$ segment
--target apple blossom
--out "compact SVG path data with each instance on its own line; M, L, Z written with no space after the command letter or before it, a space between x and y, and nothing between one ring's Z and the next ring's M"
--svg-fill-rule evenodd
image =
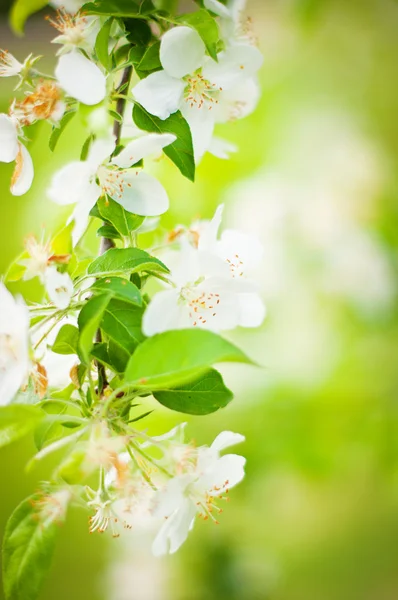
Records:
M91 52L94 46L97 33L98 35L99 27L98 19L77 15L72 15L60 8L57 13L57 19L48 18L49 22L59 31L59 35L52 40L52 43L62 45L57 54L60 55L70 52L76 49L80 49Z
M55 70L55 75L60 86L64 90L66 94L82 103L90 106L95 105L103 101L106 95L106 77L95 63L91 61L77 50L73 50L60 56Z
M133 88L133 96L147 111L163 120L180 109L190 126L195 150L195 158L198 162L211 143L215 124L219 119L225 120L225 113L231 105L241 101L242 87L252 80L262 63L262 56L258 49L249 44L242 43L236 44L219 53L216 61L206 55L205 45L197 32L189 27L179 26L165 33L162 38L160 49L160 60L164 70L153 73L143 79ZM250 106L253 88L246 90Z
M29 313L27 308L22 300L14 298L4 285L0 282L0 405L8 404L13 398L27 377L30 363L29 356Z
M34 169L32 160L28 151L19 139L20 133L20 128L16 119L3 113L0 116L0 162L9 163L15 161L15 167L11 181L11 193L16 196L24 195L30 189L34 175Z
M166 211L168 207L168 197L163 187L155 178L136 167L130 168L144 157L175 141L175 136L170 134L158 135L154 134L139 138L129 143L118 156L109 159L115 148L115 142L113 138L99 139L92 144L86 161L76 161L65 166L55 175L48 193L51 200L62 205L72 203L76 204L73 214L75 225L73 237L76 245L86 229L90 211L100 196L108 196L120 204L128 211L143 216L156 216Z

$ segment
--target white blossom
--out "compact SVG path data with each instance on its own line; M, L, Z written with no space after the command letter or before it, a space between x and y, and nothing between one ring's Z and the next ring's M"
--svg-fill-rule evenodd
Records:
M30 364L29 357L29 312L22 300L14 298L4 285L0 282L0 405L5 405L11 401L27 377Z
M0 49L0 77L10 77L19 75L23 71L24 65L17 60L10 52Z
M30 189L34 175L33 163L29 152L19 139L20 129L16 119L3 113L0 116L0 162L9 163L15 161L15 167L11 181L11 193L16 196L24 195Z
M220 456L220 452L231 445L244 441L244 436L231 432L225 431L216 438L210 448L202 447L197 450L196 459L191 461L187 464L186 471L170 480L163 490L159 492L155 499L156 503L154 515L166 519L153 543L152 550L155 556L176 552L186 539L193 526L197 514L206 520L210 519L217 523L217 515L223 511L217 504L217 499L226 498L229 490L240 482L244 476L245 457L234 454Z
M77 49L60 56L55 70L55 74L58 82L67 95L86 105L95 105L103 101L106 95L106 77L97 65L82 54Z
M38 83L33 92L28 92L22 101L14 102L11 108L12 117L21 125L30 125L40 120L46 120L55 125L57 125L65 113L66 108L66 104L63 99L61 90L55 82L49 80L45 80Z
M180 109L188 122L192 132L196 161L199 161L211 143L215 124L219 120L225 120L225 115L231 112L231 107L246 101L242 96L242 89L247 97L247 105L251 108L254 103L251 96L254 88L246 86L246 82L252 80L262 63L262 56L259 50L250 44L236 43L218 54L218 63L206 55L206 48L198 33L189 27L181 26L167 31L161 39L160 56L163 70L156 72L141 80L133 89L134 98L150 113L164 120ZM242 109L242 117L248 112Z
M57 54L60 55L70 52L76 49L81 49L88 52L92 51L99 28L99 20L94 17L90 18L83 15L71 15L63 9L59 9L56 19L49 19L50 23L58 30L59 34L52 41L52 43L62 45Z
M86 230L90 211L99 197L104 195L111 198L123 206L127 211L144 216L156 216L162 214L168 209L169 203L168 196L162 185L152 176L137 167L129 168L149 154L171 143L176 139L174 135L168 134L150 134L129 143L121 153L112 159L109 158L114 150L115 142L113 138L96 140L91 146L87 159L83 161L76 161L68 164L55 174L48 192L49 198L60 205L69 204L76 204L72 217L75 222L73 237L75 245Z
M63 309L68 307L74 290L73 283L68 273L60 273L55 266L50 266L45 273L45 287L50 300L57 308Z

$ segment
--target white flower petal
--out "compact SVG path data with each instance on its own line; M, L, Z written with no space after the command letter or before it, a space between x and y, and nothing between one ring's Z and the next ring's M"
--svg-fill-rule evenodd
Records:
M181 309L178 303L179 295L178 291L174 290L161 291L154 295L144 314L142 324L142 329L145 335L149 337L157 333L180 328L181 314Z
M227 18L231 18L231 13L227 6L226 6L217 0L204 0L204 5L206 9L212 12L221 17Z
M204 225L201 230L198 244L198 248L200 251L215 252L217 248L217 242L218 232L221 225L224 207L224 204L220 204L217 208L213 218Z
M68 95L87 105L95 105L102 101L106 95L106 78L97 65L78 52L74 51L60 56L57 66L55 70L55 74L60 85Z
M213 136L208 151L214 156L220 159L226 160L230 158L230 154L238 152L238 147L237 145L216 136Z
M196 514L196 509L192 502L188 499L184 499L183 505L170 516L166 521L159 532L152 545L152 551L155 556L160 556L169 553L173 553L177 551L187 538L189 532L192 528L194 518Z
M80 240L83 236L87 229L89 221L89 214L92 208L99 196L99 192L95 197L95 201L92 197L88 197L87 200L82 200L76 204L74 211L69 222L72 220L74 221L74 228L72 234L72 238L73 246L76 246Z
M245 437L243 435L229 431L223 431L217 436L213 442L210 447L214 451L219 452L233 445L241 443L245 441Z
M200 478L195 486L200 490L207 490L209 494L217 496L224 491L233 487L243 480L245 473L244 468L246 463L246 459L239 455L231 454L227 454L216 460Z
M61 309L68 307L74 290L72 281L68 273L59 273L55 266L47 269L45 277L45 287L50 300L55 306Z
M256 236L236 230L225 230L222 234L218 246L218 253L222 258L232 260L237 255L243 264L243 268L245 271L257 267L262 261L264 253L264 248L261 242Z
M54 175L49 189L47 193L48 197L54 202L60 205L76 203L83 201L88 196L93 199L92 206L100 195L100 190L96 183L89 183L94 174L92 168L87 162L75 161L66 165Z
M115 136L108 136L110 137L99 138L94 141L91 145L89 151L86 162L90 165L94 172L99 166L108 159L109 159L115 148Z
M199 108L196 104L192 107L189 103L184 102L181 108L182 113L186 119L190 127L194 150L195 161L197 165L205 153L209 149L213 137L216 115L214 111L206 106L206 104Z
M117 156L113 158L111 162L121 168L128 168L145 157L153 155L158 155L164 147L172 143L177 139L175 135L166 133L164 134L160 134L152 133L136 139L127 144L127 145Z
M24 145L20 143L19 146L19 151L16 158L16 163L11 182L11 193L15 196L20 196L26 193L30 188L32 184L34 176L34 171L33 162L29 152Z
M17 131L16 127L12 119L7 114L0 114L0 162L9 163L16 159L19 149Z
M216 113L216 122L221 123L244 118L252 113L256 108L260 98L260 87L256 78L246 78L231 89L227 90L220 96L220 100L215 109Z
M239 325L243 327L256 328L262 324L266 315L266 307L261 297L255 293L246 293L238 294L237 299L240 309Z
M233 86L240 85L245 78L253 77L260 68L263 61L263 56L258 48L252 45L243 43L238 43L230 46L218 55L218 62L207 59L202 71L203 76L214 85L221 88L225 91L232 88Z
M169 116L179 110L182 101L185 86L184 82L170 76L164 71L158 71L141 80L133 89L133 96L147 111L163 120L167 119Z
M195 72L202 64L206 51L204 43L198 33L194 29L185 26L181 26L172 29L165 33L161 40L160 51L160 60L165 71L173 77L180 78Z
M121 171L120 181L123 186L123 193L119 189L111 190L107 193L111 197L129 212L143 216L156 216L162 214L168 210L169 206L169 201L167 193L161 183L155 178L140 169Z

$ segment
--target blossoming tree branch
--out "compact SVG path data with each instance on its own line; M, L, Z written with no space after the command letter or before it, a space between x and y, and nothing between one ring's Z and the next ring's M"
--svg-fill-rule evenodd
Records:
M71 121L84 115L87 139L82 147L75 147L75 159L48 178L48 202L73 206L68 222L53 237L27 238L24 252L13 262L0 286L0 447L33 433L37 449L28 469L57 450L58 465L41 487L15 509L8 522L3 545L4 588L6 600L35 600L49 568L57 533L71 503L88 512L90 533L108 531L116 538L125 528L130 536L144 514L157 529L151 546L155 555L175 552L184 543L197 517L217 522L229 490L244 478L244 457L224 451L245 439L239 434L224 430L209 446L198 447L184 440L184 425L158 437L148 433L142 399L150 395L172 411L203 416L226 406L233 396L213 364L225 362L251 363L244 353L219 333L240 326L254 328L262 323L266 309L249 272L262 258L260 242L236 230L222 230L222 205L211 220L194 222L190 227L176 226L157 248L141 247L142 234L159 228L159 219L172 202L161 182L146 171L145 159L165 154L185 178L195 181L195 168L207 151L225 160L234 147L214 135L215 125L244 117L254 110L259 96L256 74L263 60L245 19L243 0L197 0L197 10L184 15L173 0L94 0L83 5L79 0L64 0L56 13L48 6L48 26L55 28L56 65L53 74L41 72L39 56L14 56L3 49L0 54L0 76L15 78L15 94L6 113L0 115L0 161L15 164L10 186L15 197L27 193L33 181L35 167L29 151L31 126L40 121L49 122L49 144L52 152ZM8 282L37 278L42 285L42 302L30 305L6 288ZM11 18L14 29L21 30L28 15L48 4L44 0L16 0ZM94 222L100 239L97 255L87 256L84 237Z

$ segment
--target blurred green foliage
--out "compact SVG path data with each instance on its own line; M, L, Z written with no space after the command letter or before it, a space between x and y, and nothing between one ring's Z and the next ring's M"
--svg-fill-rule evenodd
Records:
M260 233L262 223L267 228L270 205L291 212L275 235L285 257L280 270L286 283L268 296L269 278L277 256L265 254L262 277L270 315L261 332L236 334L249 353L268 367L262 372L225 370L226 383L238 392L235 402L214 416L189 418L189 434L200 443L210 443L221 428L243 432L248 440L239 450L248 458L246 481L232 495L220 527L200 523L180 553L163 561L151 559L142 548L140 532L133 532L130 544L89 534L84 512L73 509L62 532L52 574L43 593L43 600L131 600L395 600L398 596L398 313L395 294L398 240L398 119L398 4L390 0L266 0L251 1L248 10L266 59L261 76L263 94L259 109L248 119L221 127L219 132L238 144L241 150L226 163L207 156L199 168L196 186L183 179L168 159L153 166L171 194L172 210L162 221L165 228L211 215L221 199L230 202L228 213ZM66 160L78 157L84 136L76 122L66 132L54 155L45 147L49 129L38 128L30 146L38 173L31 193L16 199L7 193L12 166L0 165L2 234L0 264L2 271L21 249L25 234L56 230L65 215L44 196L52 172ZM26 475L23 467L32 450L30 440L1 451L0 531L16 503L32 492L47 470L46 464ZM349 245L332 244L332 250L342 250L340 270L334 271L335 285L329 288L331 273L324 246L327 226L337 215L337 240L345 234L349 215L348 240L360 235L376 241L379 254L388 265L389 301L384 303L383 286L387 285L360 245L354 251L354 268L346 275ZM1 43L20 57L31 51L48 55L51 32L40 21L30 21L24 41L14 39L1 22ZM174 414L162 408L149 417L146 425L155 433L176 423ZM269 175L276 172L288 191L280 198L269 182ZM1 104L5 110L12 86L1 81ZM311 189L318 204L307 205ZM292 224L305 223L301 236ZM324 128L324 114L330 116L332 125ZM355 284L363 262L364 276ZM35 288L23 288L34 299Z

